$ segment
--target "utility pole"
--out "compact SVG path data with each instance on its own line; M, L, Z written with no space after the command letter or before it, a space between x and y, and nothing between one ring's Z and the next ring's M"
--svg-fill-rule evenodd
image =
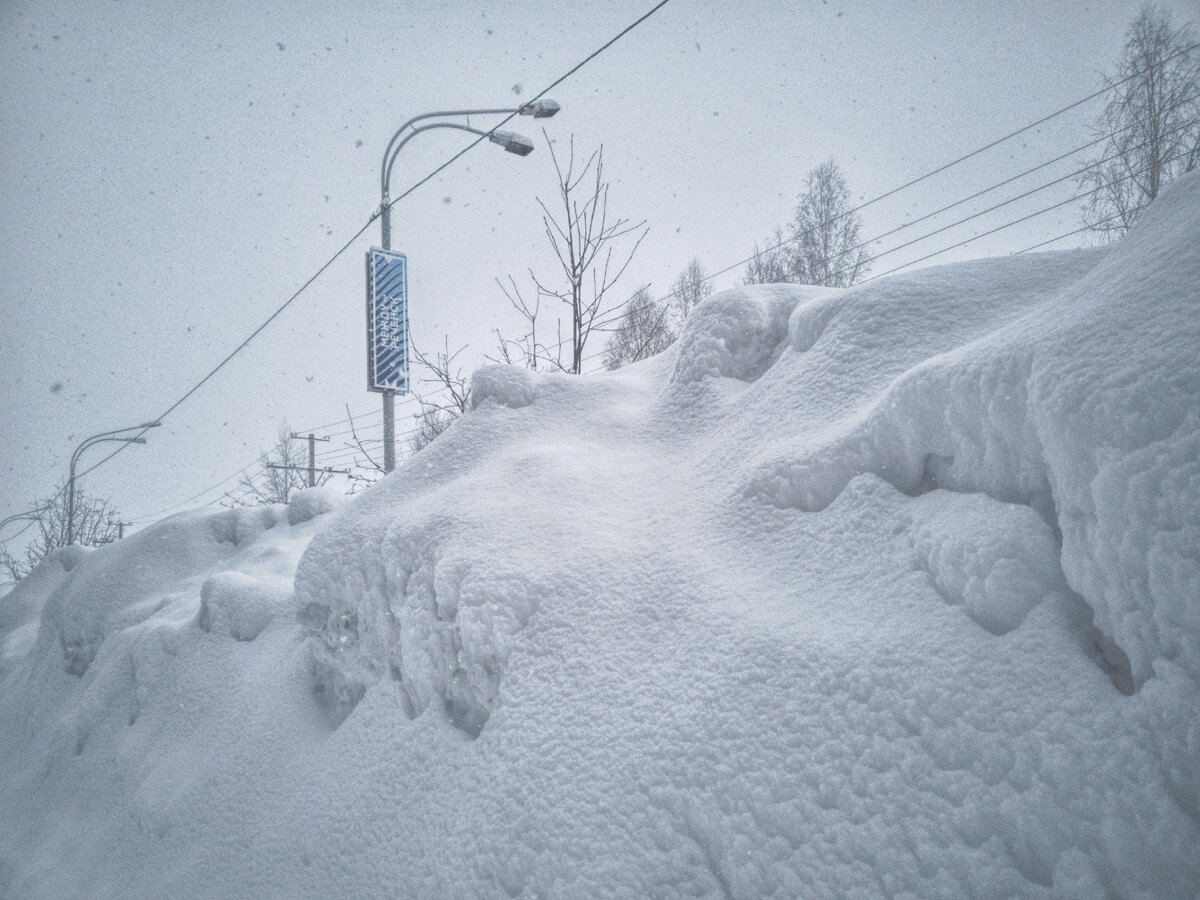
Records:
M118 540L123 539L124 535L125 528L132 527L134 523L130 522L118 521Z
M307 434L308 450L308 487L316 487L315 442L319 440L327 442L331 439L328 437L317 438L311 433ZM288 436L292 439L304 439L303 435L293 433Z

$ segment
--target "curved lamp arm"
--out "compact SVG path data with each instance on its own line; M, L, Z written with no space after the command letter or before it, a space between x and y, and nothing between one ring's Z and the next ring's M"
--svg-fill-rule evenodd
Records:
M99 443L109 441L146 444L146 439L140 435L132 437L121 437L122 433L139 430L144 431L162 425L158 420L120 429L99 433L87 438L76 448L71 457L69 469L67 508L67 545L74 544L74 527L75 469L79 458L84 450Z
M387 144L381 165L381 194L387 196L391 165L389 160L394 159L393 146L404 131L418 121L434 117L470 115L508 114L521 111L524 107L519 108L458 110L452 111L438 111L421 114L406 121L393 135ZM415 132L423 129L414 129Z
M453 128L481 136L488 136L493 142L503 145L505 149L523 156L532 151L534 145L519 134L507 131L485 131L461 124L448 122L438 122L414 128L391 152L391 156L386 161L384 172L385 184L389 184L393 165L403 147L419 133L438 128ZM387 196L386 188L383 197Z
M389 141L382 159L380 177L381 197L387 198L388 193L392 161L395 155L393 147L404 131L416 122L435 117L513 114L527 115L537 118L552 118L561 108L557 102L548 98L542 98L515 108L475 109L427 112L409 119L395 132Z
M125 432L139 430L147 430L154 427L159 427L162 423L156 421L100 433L87 438L74 451L71 458L71 466L72 472L80 454L89 447L105 440L117 440L129 442L138 442L145 443L144 439L137 441L133 439L114 437Z

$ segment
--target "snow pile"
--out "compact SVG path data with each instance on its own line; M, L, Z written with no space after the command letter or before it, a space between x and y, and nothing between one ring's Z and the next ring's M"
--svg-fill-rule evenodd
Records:
M181 592L191 593L189 583L208 574L221 572L238 556L253 547L250 558L257 562L262 549L254 546L265 531L290 523L296 507L311 519L311 502L302 491L291 504L227 510L216 514L182 514L107 547L101 556L89 555L71 571L71 577L50 594L43 611L36 652L47 657L60 650L68 673L83 676L106 639L113 633L125 631L172 605ZM239 600L214 601L226 606L230 603L262 604L245 598L237 591ZM289 564L282 565L277 574L285 580L291 573Z
M853 477L869 471L909 494L936 487L1030 505L1062 536L1062 564L1069 582L1094 610L1097 626L1127 657L1136 684L1150 678L1156 661L1173 660L1200 678L1200 519L1200 379L1195 358L1200 339L1197 299L1195 184L1187 184L1165 196L1154 216L1102 260L1087 252L1071 258L996 260L893 279L797 311L793 321L805 384L819 390L833 384L860 384L868 400L857 419L842 419L797 453L790 439L757 468L746 490L773 503L813 511L825 508ZM862 370L860 353L868 344L895 346L890 365ZM921 291L920 300L894 308L910 288Z
M45 598L36 642L4 670L0 703L0 755L14 762L0 781L0 894L7 896L781 896L1193 896L1200 871L1200 180L1194 174L1163 195L1131 237L1111 248L1013 257L935 268L842 291L780 286L725 291L695 309L672 351L613 374L582 379L493 367L475 374L472 411L395 474L332 516L265 512L176 518L14 591Z
M258 729L248 725L237 706L248 687L275 674L262 669L269 661L222 646L265 639L263 631L294 647L296 610L291 586L296 563L320 520L292 526L288 519L311 518L330 501L305 490L288 505L179 514L95 551L77 547L56 551L2 600L0 634L3 650L0 687L0 756L7 761L0 796L0 897L157 895L159 888L127 888L122 868L134 863L114 852L110 840L124 845L130 834L161 834L153 809L161 803L180 801L191 786L233 757L206 756L204 743L217 733L245 743ZM165 878L170 866L142 874L142 878ZM270 693L251 686L257 704Z
M37 637L39 617L45 600L89 552L86 548L74 546L52 551L41 564L17 585L8 590L0 601L0 671L15 664L26 655Z

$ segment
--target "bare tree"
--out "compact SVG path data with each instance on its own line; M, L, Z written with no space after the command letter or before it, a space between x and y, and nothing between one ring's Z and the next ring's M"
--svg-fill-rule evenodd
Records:
M869 269L869 255L860 238L861 218L853 210L853 203L846 179L835 162L830 159L810 171L805 178L805 190L800 196L790 227L791 248L789 254L790 280L798 283L836 287L848 287L866 275Z
M697 258L693 258L673 283L670 292L673 314L677 323L682 323L694 307L711 295L713 288Z
M260 457L261 470L242 475L236 488L238 494L226 493L223 504L227 506L254 506L276 503L287 503L293 493L308 486L307 469L307 452L300 442L291 438L288 424L285 420L279 426L276 443ZM317 468L315 480L317 486L326 483L332 475Z
M604 178L603 147L592 153L580 167L572 138L564 166L547 134L543 131L558 179L558 193L552 208L539 197L538 202L542 210L544 230L557 261L561 278L543 279L529 270L538 298L532 305L522 299L512 278L512 293L501 284L510 302L523 316L531 328L525 337L514 342L500 337L501 358L510 359L515 348L534 369L539 360L566 372L580 374L585 348L607 295L623 275L648 230L644 221L633 224L627 218L610 217L608 202L609 183ZM567 308L571 332L565 340L561 338L552 357L537 340L536 321L542 297L554 298ZM563 363L561 352L564 344L570 347L570 359ZM630 236L632 243L621 240Z
M538 370L540 366L561 367L556 362L560 357L558 350L562 345L561 341L555 348L548 347L538 341L538 327L539 317L543 311L541 307L542 295L535 286L532 299L527 301L515 279L510 274L507 285L497 277L496 282L509 302L525 321L523 333L517 338L508 338L498 329L493 329L497 339L497 357L485 356L494 362L504 364L520 363L531 370ZM532 270L528 270L532 281L533 277Z
M444 411L435 407L425 407L418 413L414 415L416 426L409 436L408 441L411 452L415 454L431 443L447 430L455 419Z
M1082 223L1103 241L1122 237L1169 182L1200 164L1200 53L1195 50L1196 34L1188 23L1176 28L1169 12L1157 4L1144 5L1127 30L1125 44L1114 74L1102 77L1104 86L1111 89L1110 99L1094 124L1095 136L1107 138L1086 172L1079 179L1080 192L1086 195L1082 212Z
M23 560L13 554L5 547L0 549L0 565L14 581L19 581L41 562L50 552L67 545L67 483L63 482L55 493L36 504L36 512L31 525L36 529L34 538L26 545ZM116 540L119 533L120 514L107 500L86 493L76 485L73 518L74 543L83 546L96 546Z
M12 584L20 581L26 573L25 564L11 553L5 545L0 545L0 571L6 572L9 580ZM11 585L0 585L0 591L7 594L7 590Z
M785 283L791 280L791 270L789 260L789 249L782 228L776 227L774 234L766 241L763 250L755 243L754 254L748 263L743 280L743 284L764 284Z
M374 455L378 448L369 448L368 444L377 445L381 441L377 439L364 439L359 436L348 402L345 406L352 439L344 445L354 451L349 468L350 474L347 476L350 482L349 493L352 495L369 486L387 474L381 459Z
M678 336L671 317L673 306L668 302L654 302L647 288L643 287L628 301L626 309L606 345L604 356L604 364L607 369L614 370L626 364L653 356L668 348Z
M433 394L414 392L421 409L415 416L417 426L409 439L409 446L413 453L418 452L434 440L470 407L470 382L455 363L456 358L466 349L465 345L451 354L448 348L448 338L444 338L444 350L439 351L431 358L422 353L414 344L413 351L418 362L425 370L427 376L421 379L421 383L435 385Z

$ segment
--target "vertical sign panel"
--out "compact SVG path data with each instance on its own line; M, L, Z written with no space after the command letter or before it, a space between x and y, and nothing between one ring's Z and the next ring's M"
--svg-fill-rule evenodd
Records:
M407 296L407 265L405 254L372 248L367 254L367 333L368 355L368 390L376 392L394 391L405 395L409 389L409 350Z

